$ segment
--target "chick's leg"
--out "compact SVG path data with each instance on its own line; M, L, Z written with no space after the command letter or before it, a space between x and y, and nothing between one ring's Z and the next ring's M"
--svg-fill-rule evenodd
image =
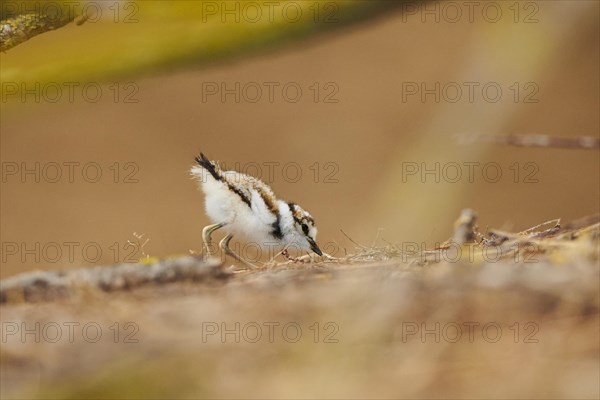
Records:
M245 260L234 252L229 246L229 242L230 242L233 236L232 234L229 234L226 236L220 241L219 246L225 253L240 262L246 266L251 269L254 269L258 267L254 265Z
M202 234L203 240L203 244L207 255L211 256L216 253L212 247L212 243L211 236L213 232L225 226L225 223L218 223L216 224L209 225L203 228Z

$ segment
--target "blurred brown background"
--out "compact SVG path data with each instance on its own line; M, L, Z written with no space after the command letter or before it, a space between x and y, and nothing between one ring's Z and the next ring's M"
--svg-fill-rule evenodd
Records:
M201 68L187 67L156 75L104 83L102 99L93 104L76 95L76 101L4 103L0 122L3 175L1 196L2 278L33 269L58 269L94 264L108 264L126 260L132 249L126 246L135 231L150 239L143 251L153 256L163 257L201 249L201 229L206 223L202 195L187 173L199 150L229 166L260 164L263 177L281 197L298 202L316 217L320 243L335 241L351 249L352 245L340 232L341 228L358 242L371 243L380 227L383 238L393 243L423 242L430 247L450 237L453 222L464 206L478 210L481 227L524 229L550 219L560 218L564 221L599 212L599 152L586 150L528 149L483 145L460 145L456 135L469 133L504 134L599 135L599 6L598 2L536 1L535 22L523 22L533 9L522 8L517 23L508 4L500 3L504 16L496 23L487 22L477 11L472 24L465 15L456 24L418 13L407 15L398 10L382 18L246 58ZM65 165L58 183L35 182L33 176L7 175L7 168L24 163L29 169L35 164L78 162L72 184L68 180ZM463 177L456 184L427 175L424 181L417 175L403 178L403 163L426 163L429 169L437 162L462 164ZM464 91L454 104L442 95L438 103L430 94L422 101L419 94L402 99L412 81L430 87L456 82ZM82 25L43 35L2 55L3 61L23 53L42 54L55 35L74 35ZM476 167L473 183L467 180L465 162L498 163L503 176L497 183L487 182ZM235 88L236 81L248 90L237 103L233 95L204 97L207 87ZM89 161L99 163L103 177L95 184L84 181L80 167ZM498 102L486 102L480 88L490 81L503 89ZM296 103L286 100L280 88L289 83L301 88L303 95ZM303 174L295 183L293 167L285 180L282 167L295 161ZM476 82L474 102L469 102L465 82ZM254 97L253 82L264 89L257 103L247 100ZM267 179L269 162L279 162L272 180ZM265 82L277 82L272 103ZM523 102L533 88L537 88L536 103ZM137 103L123 102L133 86ZM51 244L56 242L63 253L57 260ZM18 252L7 252L7 243L17 243ZM25 254L23 246L33 250L39 242L38 254ZM520 92L515 102L513 85L517 81ZM73 257L64 243L75 243ZM526 183L526 176L531 173L538 182ZM96 257L94 248L100 248L103 255ZM338 182L326 182L328 174Z

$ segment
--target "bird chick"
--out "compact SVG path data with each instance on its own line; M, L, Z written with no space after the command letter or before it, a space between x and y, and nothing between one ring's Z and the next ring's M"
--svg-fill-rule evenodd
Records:
M209 255L214 253L211 244L211 234L218 229L224 228L228 233L219 243L219 247L227 254L244 264L252 266L230 249L229 243L234 235L239 235L263 248L268 247L283 248L282 254L287 255L287 248L293 246L305 250L311 250L319 255L323 255L316 242L317 229L313 217L300 206L277 198L270 187L259 179L234 171L223 171L217 162L209 160L202 152L195 160L197 164L191 168L191 175L197 179L205 196L205 212L213 223L203 228L203 240L206 250Z

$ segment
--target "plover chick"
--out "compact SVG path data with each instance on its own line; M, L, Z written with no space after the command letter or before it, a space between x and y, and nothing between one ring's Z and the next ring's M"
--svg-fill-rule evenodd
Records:
M323 255L316 242L317 229L314 220L310 214L295 203L287 202L277 198L269 186L257 178L235 171L223 171L217 162L209 160L202 152L195 160L197 164L191 168L191 174L198 180L205 195L205 212L213 223L203 228L203 240L206 251L209 255L215 254L211 244L211 234L222 227L228 234L220 241L219 246L225 253L248 266L255 267L239 256L228 245L234 235L239 235L252 242L257 244L262 248L281 248L284 255L289 258L287 250L290 246L303 250L311 250L319 255Z

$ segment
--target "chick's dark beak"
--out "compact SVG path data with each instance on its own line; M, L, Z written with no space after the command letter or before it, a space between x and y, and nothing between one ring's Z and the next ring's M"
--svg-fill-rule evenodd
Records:
M307 236L308 237L306 237L312 251L316 253L317 255L322 256L323 254L316 243L313 239Z

